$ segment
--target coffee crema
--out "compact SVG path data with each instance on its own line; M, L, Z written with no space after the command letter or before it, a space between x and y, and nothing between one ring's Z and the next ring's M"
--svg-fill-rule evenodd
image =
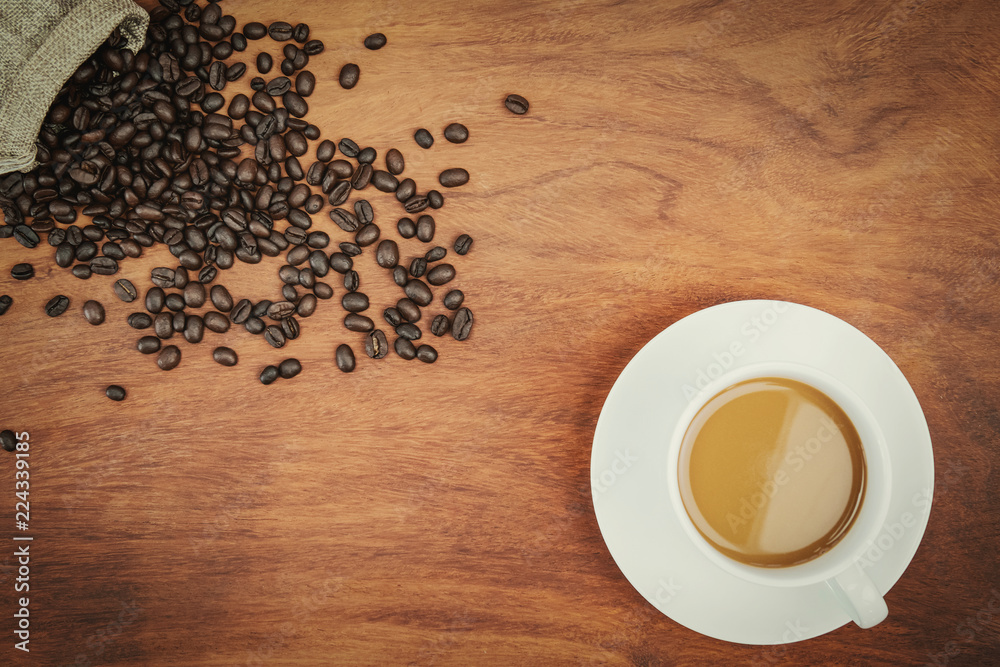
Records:
M678 480L684 508L698 531L719 552L741 563L766 568L787 567L807 562L831 550L851 528L865 499L866 465L862 443L854 425L838 404L816 388L798 381L774 376L743 381L721 391L700 409L688 427L680 449Z

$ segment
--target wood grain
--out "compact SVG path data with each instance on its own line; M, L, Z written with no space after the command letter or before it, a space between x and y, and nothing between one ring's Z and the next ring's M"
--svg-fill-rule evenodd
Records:
M426 190L445 167L465 166L473 177L434 214L443 246L465 231L476 238L472 253L453 262L477 321L469 341L435 340L442 357L433 365L359 358L359 371L346 377L332 363L338 342L360 343L341 328L339 305L326 302L283 351L236 330L183 349L181 367L166 374L137 352L124 317L137 308L116 301L106 276L81 282L53 264L50 247L27 252L11 240L0 243L0 290L16 303L0 321L1 425L31 433L31 656L12 649L15 559L3 555L4 664L230 665L235 664L585 664L634 665L995 664L1000 650L997 497L1000 379L996 358L1000 319L998 205L1000 6L988 0L632 2L546 1L527 3L258 1L224 3L239 21L306 21L328 49L309 64L320 80L309 117L327 137L404 151L408 175ZM592 433L604 399L626 362L658 331L702 307L745 298L778 298L814 305L854 324L881 345L907 375L925 411L934 443L937 485L929 528L913 563L887 597L890 618L867 632L851 626L787 648L720 643L686 629L653 609L626 581L604 546L593 512L588 471ZM225 277L234 295L271 299L279 287L275 260ZM359 263L377 312L399 297L367 254ZM262 366L292 356L303 361L301 376L265 388L255 378ZM123 275L145 287L149 268L174 260L162 249L123 266ZM108 323L91 328L78 312L86 298L99 298L108 309ZM389 194L369 196L387 234L400 213ZM358 88L343 92L334 80L345 61L362 67ZM41 306L57 292L72 297L71 311L50 321ZM13 515L13 457L2 457L3 506ZM515 118L500 103L509 91L531 100L530 114ZM210 360L218 343L236 348L241 363L228 370ZM454 120L470 128L469 142L451 146L439 133ZM20 260L35 264L36 279L15 284L7 269ZM380 29L390 41L380 52L362 49L363 37ZM415 147L411 133L423 126L438 138L428 152ZM128 401L112 404L102 391L112 381L128 387ZM275 43L265 39L237 57L247 61ZM404 258L425 249L401 241Z

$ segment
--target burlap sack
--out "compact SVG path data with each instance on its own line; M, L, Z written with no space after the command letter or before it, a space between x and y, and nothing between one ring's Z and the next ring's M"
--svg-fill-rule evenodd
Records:
M129 48L134 52L142 47L149 20L148 14L130 0L0 0L0 174L17 170L27 171L35 166L35 141L48 110L62 86L84 60L94 53L115 28L120 26Z

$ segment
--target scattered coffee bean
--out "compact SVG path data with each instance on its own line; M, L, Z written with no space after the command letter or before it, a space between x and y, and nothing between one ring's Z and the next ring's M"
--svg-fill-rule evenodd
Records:
M69 306L70 302L69 298L64 295L58 295L47 302L45 309L46 314L50 317L56 317L63 314Z
M282 21L277 21L270 24L268 28L268 34L274 41L286 41L291 39L293 35L293 28L289 23Z
M15 451L17 444L17 440L14 432L8 429L0 431L0 444L5 451Z
M407 360L413 360L416 356L416 349L412 342L406 338L402 337L397 337L394 342L393 346L396 353L400 358Z
M463 143L468 139L469 134L467 128L463 125L459 123L452 123L446 127L443 133L444 137L450 142L458 144Z
M429 271L427 275L427 282L435 286L443 285L454 279L456 272L454 268L451 264L444 263L436 266Z
M388 269L392 269L398 264L399 254L398 246L395 241L386 239L380 242L376 251L376 261L379 266Z
M89 300L84 303L83 310L83 314L86 321L92 325L101 325L105 320L105 311L103 305L94 300Z
M124 302L129 303L133 301L137 298L137 291L133 284L128 280L123 278L116 281L113 285L113 290L118 297Z
M425 254L425 259L429 262L434 262L439 261L444 258L447 254L447 250L440 246L436 246Z
M410 275L415 278L420 278L425 274L427 267L427 260L421 257L411 259L409 270Z
M380 330L376 329L368 334L365 338L365 349L366 353L370 358L377 359L384 358L388 352L388 343L385 334Z
M369 305L369 300L366 294L359 292L346 292L342 298L342 307L346 310L353 313L362 312L368 309Z
M473 239L467 234L461 234L456 240L453 247L456 253L460 255L466 255L472 247Z
M262 74L266 74L270 72L273 66L273 60L269 53L261 52L256 56L256 66L258 71Z
M434 336L441 337L451 329L451 322L447 316L443 314L438 314L433 320L431 326L431 332Z
M350 63L343 66L339 75L339 84L345 89L352 89L358 82L360 74L360 69L356 64Z
M351 331L368 333L374 329L374 324L372 320L366 316L355 313L348 313L344 319L344 324L345 328Z
M392 277L396 286L404 287L409 278L407 270L402 266L398 266L393 269Z
M17 280L28 280L34 276L34 267L29 263L18 263L13 266L11 270L11 277Z
M428 130L421 128L416 131L414 135L414 140L421 148L428 149L434 144L434 138Z
M423 215L418 218L416 229L416 235L419 240L426 243L432 241L434 237L436 227L434 218L429 215Z
M504 103L507 109L513 113L519 115L523 115L528 111L529 103L524 97L516 94L509 94L505 99Z
M427 198L429 207L433 209L440 209L443 205L444 201L444 197L438 190L432 190L427 193Z
M214 285L210 291L210 298L214 307L221 312L230 312L233 308L233 300L227 289L222 285Z
M302 369L301 363L296 358L289 358L281 362L278 367L280 377L287 379L291 379L300 373Z
M455 289L448 292L443 298L443 303L446 308L450 310L456 310L461 307L464 300L464 293L460 290Z
M404 297L397 302L396 309L404 321L411 322L416 322L420 320L422 316L422 313L419 306L411 299L407 297Z
M338 369L346 373L354 372L355 367L355 360L354 353L348 344L341 344L336 348L335 358Z
M157 364L161 370L169 371L177 367L181 360L181 351L176 345L168 345L161 350L157 360Z
M416 358L425 363L433 363L437 360L438 354L436 350L432 346L424 344L418 347L416 353Z
M127 319L127 322L129 326L135 329L145 329L151 327L153 322L152 319L147 313L137 312L129 315Z
M262 384L267 385L271 384L279 378L279 369L273 365L268 365L260 372L259 379Z
M125 389L118 385L109 385L106 389L105 393L108 398L114 401L121 401L125 400L127 393Z
M387 37L382 33L375 33L365 38L364 45L368 50L378 50L387 44Z
M264 331L264 338L273 348L280 348L284 346L286 342L286 338L280 326L274 325L268 325Z
M9 309L13 303L13 299L8 295L2 295L0 298L0 316L4 315Z
M452 326L452 334L455 339L461 341L466 340L469 336L474 322L473 313L466 307L462 307L456 314Z
M422 334L420 328L411 323L407 322L406 323L402 323L395 328L396 333L401 337L410 340L416 340L420 338Z
M398 220L397 225L397 230L401 237L409 239L417 235L417 227L413 220L407 217L403 217Z
M469 180L469 173L465 169L459 168L453 168L443 171L439 176L439 181L442 186L450 188L465 185Z
M161 346L160 338L156 336L142 336L137 342L137 350L143 354L152 354L157 352L160 350Z
M386 168L389 173L393 175L399 175L404 171L405 163L402 153L393 147L386 152L385 160Z
M204 325L211 331L218 333L225 333L230 328L230 320L224 315L216 311L208 311L203 315Z

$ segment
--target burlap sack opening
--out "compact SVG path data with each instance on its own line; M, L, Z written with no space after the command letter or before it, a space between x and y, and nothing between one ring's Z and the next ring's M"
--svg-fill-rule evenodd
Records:
M116 27L120 27L129 49L135 52L142 47L149 21L148 14L130 0L0 0L0 175L16 170L28 171L37 165L35 145L41 125L52 103L62 86L81 64L92 55Z

